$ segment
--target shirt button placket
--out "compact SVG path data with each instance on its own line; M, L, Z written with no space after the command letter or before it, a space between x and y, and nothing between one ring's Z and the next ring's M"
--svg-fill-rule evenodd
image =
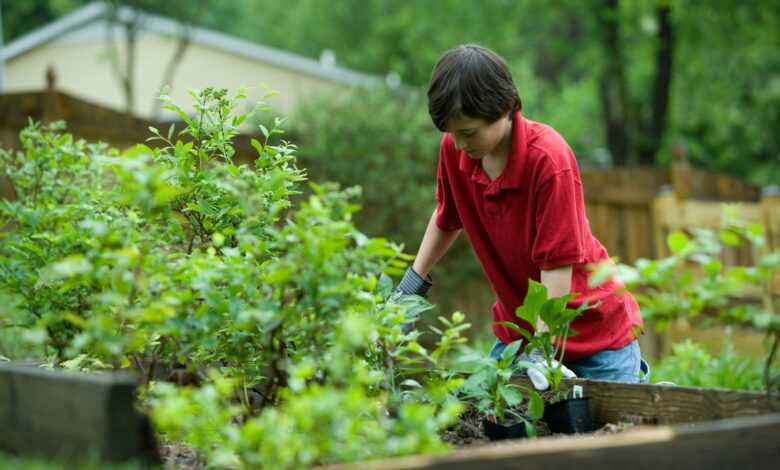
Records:
M500 209L499 198L500 190L499 186L495 184L490 184L486 189L484 193L484 197L485 211L488 216L493 217L500 217Z

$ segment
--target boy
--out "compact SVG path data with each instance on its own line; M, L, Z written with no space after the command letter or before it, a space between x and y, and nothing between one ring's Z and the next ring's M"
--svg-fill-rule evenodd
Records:
M437 207L429 222L414 263L408 268L398 288L402 293L425 295L431 284L429 272L464 229L497 297L493 310L493 330L498 340L489 355L499 357L507 344L520 338L516 332L497 323L511 321L528 330L547 328L545 324L529 325L514 314L525 296L529 279L541 281L553 298L573 292L572 309L586 301L595 307L586 311L571 324L578 334L568 338L563 371L566 376L639 383L641 367L647 372L646 364L641 359L637 338L642 324L636 300L614 279L596 288L588 287L588 264L609 259L607 251L591 233L585 213L580 173L573 153L562 137L549 126L526 119L521 113L522 105L510 72L503 59L488 49L472 44L456 47L443 55L434 69L428 90L429 112L436 127L444 133L440 145L436 193ZM548 384L544 374L529 368L529 376L537 389L546 389ZM522 358L542 364L539 354L533 354Z

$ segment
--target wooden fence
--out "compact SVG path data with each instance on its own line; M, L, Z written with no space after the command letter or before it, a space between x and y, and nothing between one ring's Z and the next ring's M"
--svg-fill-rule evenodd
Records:
M729 176L691 168L687 161L677 161L669 168L653 168L593 170L585 169L582 172L586 209L593 233L605 245L612 256L625 263L632 263L640 258L653 258L664 255L664 238L659 240L656 228L658 214L654 207L658 194L673 195L676 200L688 200L707 201L720 212L720 202L743 202L754 203L758 201L760 189Z

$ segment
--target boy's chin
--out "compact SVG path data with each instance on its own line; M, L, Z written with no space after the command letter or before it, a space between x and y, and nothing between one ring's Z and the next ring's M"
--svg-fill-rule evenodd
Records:
M464 152L470 159L476 160L480 160L485 156L481 153L472 153Z

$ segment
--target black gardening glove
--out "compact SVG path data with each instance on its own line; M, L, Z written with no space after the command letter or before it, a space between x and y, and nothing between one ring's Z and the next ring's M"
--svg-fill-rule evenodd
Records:
M418 295L422 297L426 297L428 291L432 285L432 279L430 275L425 278L423 278L413 270L412 264L405 271L404 275L395 291L405 295Z
M430 275L423 278L415 272L411 265L410 265L405 272L403 277L394 292L394 296L417 295L422 297L426 297L428 291L432 285L432 279ZM403 332L407 333L414 329L414 321L410 321L402 325Z

